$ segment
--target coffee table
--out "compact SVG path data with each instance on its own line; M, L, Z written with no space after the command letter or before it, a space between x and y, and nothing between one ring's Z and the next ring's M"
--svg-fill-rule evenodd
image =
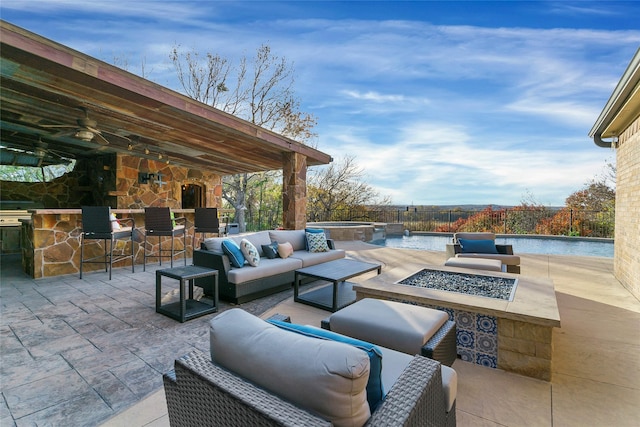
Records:
M381 273L382 265L348 259L339 259L316 265L299 269L295 271L294 289L294 301L313 306L318 308L335 312L344 307L356 301L356 295L352 288L353 283L345 281L348 279L377 269L377 274ZM325 280L333 283L329 285L300 294L299 290L301 277L309 277L321 280Z

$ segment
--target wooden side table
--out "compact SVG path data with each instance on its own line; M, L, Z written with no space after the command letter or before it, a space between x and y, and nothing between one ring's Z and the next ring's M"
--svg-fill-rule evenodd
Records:
M170 317L183 323L188 320L218 311L218 270L191 265L193 266L188 266L165 269L156 271L156 312ZM193 290L194 280L207 277L214 277L214 297L211 305L194 299ZM179 301L162 305L161 300L162 295L161 288L161 282L163 276L179 280L180 284L179 293ZM188 280L188 297L186 294L186 283Z

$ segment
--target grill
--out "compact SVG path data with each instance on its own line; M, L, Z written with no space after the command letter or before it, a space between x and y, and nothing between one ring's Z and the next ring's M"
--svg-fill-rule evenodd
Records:
M20 219L31 219L31 214L26 210L31 209L38 209L43 207L41 203L30 201L0 201L0 227L17 227L21 226Z

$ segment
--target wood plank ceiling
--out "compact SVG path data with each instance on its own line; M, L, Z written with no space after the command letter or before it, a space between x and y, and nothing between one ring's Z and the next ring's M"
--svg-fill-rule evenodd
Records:
M38 160L41 166L63 162L60 158L79 158L99 153L120 152L151 159L163 158L172 164L214 172L221 175L282 169L284 154L294 152L305 155L309 166L329 163L332 159L328 154L259 127L108 64L5 22L1 20L1 74L0 89L2 164L18 163L21 154L24 164ZM86 130L92 131L81 139L78 131Z

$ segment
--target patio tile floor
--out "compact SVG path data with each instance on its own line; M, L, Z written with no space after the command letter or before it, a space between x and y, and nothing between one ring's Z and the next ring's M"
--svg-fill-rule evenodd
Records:
M0 425L93 425L116 426L169 426L161 374L170 369L175 358L194 348L209 352L207 321L216 314L201 317L182 324L155 312L155 267L133 273L128 268L115 269L112 282L104 272L88 273L82 281L73 276L34 280L21 273L19 257L3 256L0 283L0 372L2 399L0 403ZM604 425L633 426L640 417L640 314L640 303L613 278L611 259L524 254L522 258L522 274L547 277L554 281L563 327L554 330L554 375L551 383L459 361L453 364L459 375L457 413L458 426L563 426ZM444 252L417 251L382 248L358 242L337 242L354 259L383 263L383 268L391 268L410 259L438 265L444 264ZM264 318L276 312L289 314L295 323L318 324L330 313L291 301L292 290L239 306ZM222 302L221 311L233 307Z

